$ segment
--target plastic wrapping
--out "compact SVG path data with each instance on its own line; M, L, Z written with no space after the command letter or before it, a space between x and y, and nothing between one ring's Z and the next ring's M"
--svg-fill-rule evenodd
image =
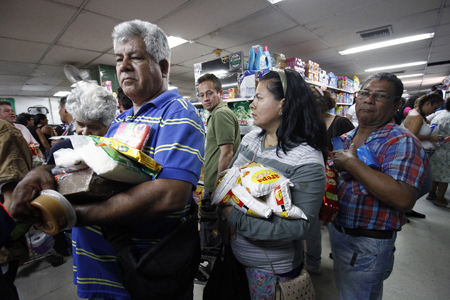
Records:
M288 180L286 180L283 182L273 190L269 194L266 199L267 204L277 216L284 218L293 219L304 219L308 220L307 216L304 213L301 209L296 206L292 204L292 199L290 191L290 187L295 186Z
M226 174L222 177L219 181L217 186L215 190L213 199L211 199L211 203L215 205L222 205L227 203L224 201L229 191L234 187L238 186L240 183L240 173L238 167L234 167L221 172Z
M149 126L144 124L130 123L121 123L114 135L113 139L118 141L131 147L142 151L151 133L151 130Z
M226 203L229 202L237 209L242 212L248 215L261 218L269 218L272 212L271 208L264 202L260 199L255 198L247 191L245 187L239 185L235 187L228 193L226 199L229 195L231 201L226 200Z
M240 168L241 177L242 185L249 189L251 195L255 197L259 197L264 196L270 193L276 187L282 182L286 181L288 179L279 172L270 168L268 168L261 164L257 163L250 163Z
M133 185L104 178L98 175L91 168L76 171L74 172L67 172L67 170L59 168L52 169L52 173L55 177L56 183L56 190L65 197L72 203L77 204L82 204L101 201L105 200L119 193L130 189Z
M70 138L74 149L78 152L85 163L98 175L111 180L133 184L138 184L152 180L152 177L142 171L140 166L107 145L103 143L99 144L90 136L75 136Z

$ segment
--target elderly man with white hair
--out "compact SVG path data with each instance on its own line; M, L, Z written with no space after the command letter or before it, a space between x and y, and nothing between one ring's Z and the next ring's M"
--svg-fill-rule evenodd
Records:
M200 246L198 228L197 206L191 195L198 182L204 158L204 127L201 118L193 105L181 97L177 90L168 90L170 58L170 49L166 35L158 26L145 21L136 20L120 23L114 28L113 37L117 76L120 86L133 103L133 107L117 116L104 136L113 137L122 123L147 124L151 129L142 151L164 167L157 178L137 185L104 201L74 206L77 217L76 226L101 226L114 250L110 255L94 256L96 264L91 267L92 271L119 277L131 299L193 299L193 283L200 261ZM44 167L31 173L15 189L11 212L14 217L28 222L35 221L37 212L29 203L33 186L40 189L54 188L54 180ZM76 282L80 286L92 288L87 295L92 298L127 299L116 291L121 287L117 281L103 280L92 281L88 276ZM103 262L117 259L119 274L114 274Z

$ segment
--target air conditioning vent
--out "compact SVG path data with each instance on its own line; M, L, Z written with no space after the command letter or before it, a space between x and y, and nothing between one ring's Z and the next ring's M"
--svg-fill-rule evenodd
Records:
M381 27L363 31L357 32L364 41L367 40L383 37L391 35L393 31L392 30L392 26L390 25L382 27Z

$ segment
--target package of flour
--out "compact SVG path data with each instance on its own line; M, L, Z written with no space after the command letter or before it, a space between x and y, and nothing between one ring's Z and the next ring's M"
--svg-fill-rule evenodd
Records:
M277 187L282 182L286 181L288 179L278 171L272 168L267 167L259 163L253 163L255 162L242 166L240 169L242 185L246 187L250 192L252 196L257 197L261 197L267 195Z
M78 152L73 149L69 148L63 148L54 152L54 158L56 166L61 168L73 170L79 170L83 169L88 168L88 167L84 161L78 153Z
M138 184L152 180L151 176L142 171L140 166L104 143L96 143L96 140L89 136L74 136L70 138L74 149L85 163L99 176L112 180L134 184Z
M288 180L286 180L272 190L266 198L266 202L268 206L272 209L273 213L278 216L283 218L294 219L308 219L302 210L298 207L292 204L292 199L290 191L290 187L295 186Z
M223 202L228 192L233 188L241 184L240 177L240 173L238 168L237 167L233 167L224 171L223 170L224 175L219 181L217 186L215 190L213 199L211 199L211 203L215 205L222 205L227 204Z
M230 196L230 201L226 200L225 202L230 202L235 208L244 213L255 217L264 218L269 218L272 212L271 208L264 202L260 199L254 197L247 191L245 187L238 185L231 190L226 196Z

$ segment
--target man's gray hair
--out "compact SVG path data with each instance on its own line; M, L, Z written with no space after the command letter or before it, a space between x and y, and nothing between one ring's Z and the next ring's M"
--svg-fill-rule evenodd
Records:
M84 122L97 121L107 127L111 124L115 117L117 108L117 102L114 96L104 88L92 83L80 83L67 97L65 108L71 114L73 118Z
M171 51L168 42L166 34L158 26L151 23L139 20L134 20L121 23L115 26L112 34L114 46L115 49L118 42L125 42L131 39L139 37L143 39L146 45L146 50L157 63L164 59L168 61L170 66L170 55Z

